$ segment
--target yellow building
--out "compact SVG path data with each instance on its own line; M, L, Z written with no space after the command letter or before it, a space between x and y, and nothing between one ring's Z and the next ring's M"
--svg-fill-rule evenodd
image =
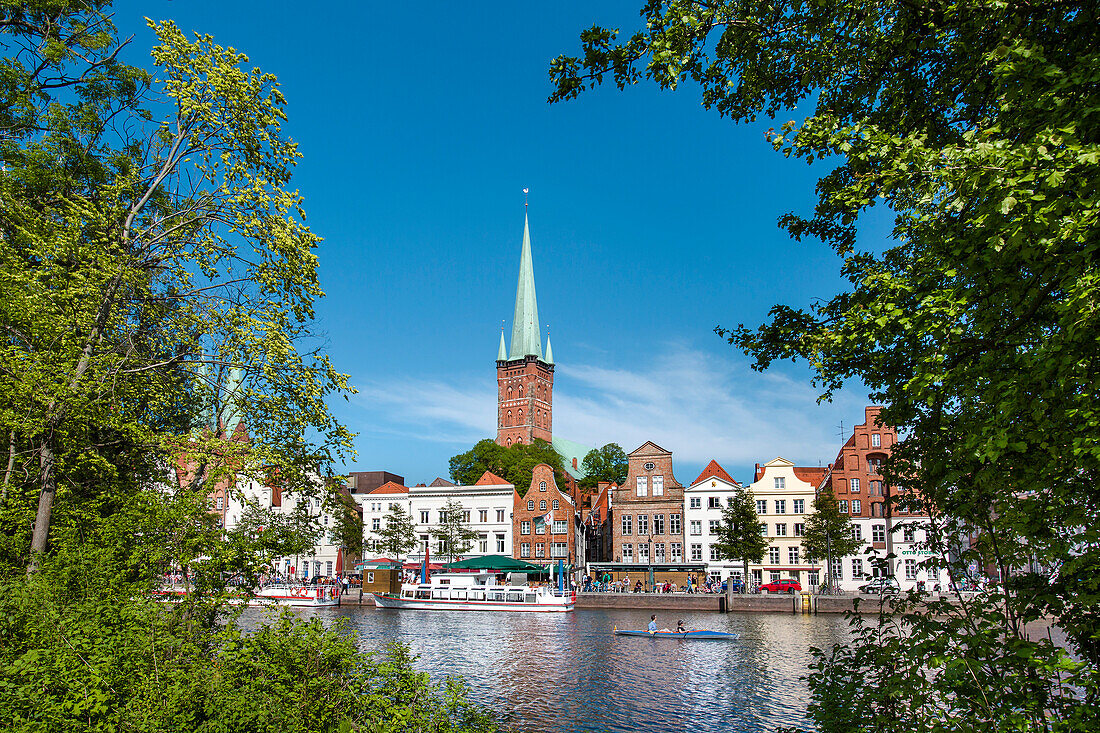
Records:
M782 579L796 579L805 591L817 585L824 574L822 565L808 562L801 542L806 520L813 510L812 505L818 485L826 475L827 468L798 467L781 456L767 463L756 465L753 483L749 487L754 496L763 534L768 538L769 548L762 563L749 565L750 580L759 585Z

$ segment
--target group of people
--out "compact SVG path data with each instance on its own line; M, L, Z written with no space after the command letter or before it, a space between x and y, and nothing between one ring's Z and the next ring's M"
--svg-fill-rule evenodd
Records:
M665 628L658 630L657 625L656 616L654 613L651 617L648 627L648 631L650 634L661 633L674 633L683 634L687 633L682 619L677 621L677 627L674 632L667 628Z
M582 592L598 592L641 593L650 591L648 584L641 579L637 579L632 583L628 573L624 573L620 579L614 580L610 572L606 572L601 576L594 577L588 574L583 577L582 586ZM690 574L682 590L686 593L720 593L725 592L727 586L725 582L716 577L706 576L701 583L695 574ZM675 582L666 581L661 583L656 583L652 591L658 593L673 593L681 590Z

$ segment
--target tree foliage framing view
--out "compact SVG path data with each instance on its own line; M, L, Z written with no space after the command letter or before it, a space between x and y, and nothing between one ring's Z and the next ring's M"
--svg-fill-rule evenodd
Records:
M246 635L236 622L241 608L225 605L228 578L254 575L272 553L288 551L305 538L253 507L244 526L226 536L208 509L209 489L248 479L291 493L324 494L326 467L351 450L351 434L330 415L326 400L349 391L346 378L332 367L312 333L313 303L322 296L317 279L316 236L306 227L302 198L289 187L298 149L281 131L286 105L275 78L249 66L247 57L204 36L188 37L170 21L149 23L156 38L149 71L123 63L124 47L103 0L0 0L0 276L0 432L5 459L0 465L0 728L18 731L75 730L399 730L484 731L495 727L454 682L436 685L412 669L413 658L399 644L373 655L361 651L352 635L287 615ZM191 591L181 602L163 603L151 594L168 571L187 569Z
M849 290L808 308L776 306L764 326L715 329L764 368L777 359L806 359L825 400L853 377L869 387L872 400L885 406L880 418L905 436L883 469L893 489L893 510L914 510L931 515L928 548L940 556L965 539L946 567L956 584L974 567L991 567L1009 583L1006 591L923 606L904 598L874 621L857 620L855 644L822 651L811 679L813 720L823 731L1090 730L1099 726L1100 688L1100 402L1098 398L1100 310L1100 18L1096 2L975 0L818 1L652 0L642 7L642 28L620 42L618 30L593 26L581 34L582 53L553 60L551 103L572 98L609 80L620 88L648 79L665 90L698 83L703 105L736 122L776 117L799 106L812 110L804 120L781 123L768 134L776 152L823 166L812 216L787 215L780 221L795 240L814 236L836 250ZM861 216L878 204L894 213L893 243L880 252L860 251L855 240ZM1067 632L1074 657L1026 627L1048 617Z

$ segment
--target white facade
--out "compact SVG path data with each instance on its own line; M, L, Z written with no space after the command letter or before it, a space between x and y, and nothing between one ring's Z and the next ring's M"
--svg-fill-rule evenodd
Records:
M852 520L853 533L865 542L863 548L856 553L834 561L834 577L841 590L854 591L875 577L888 572L892 574L903 591L912 589L922 582L927 590L934 590L938 584L945 591L948 586L946 573L942 571L937 575L934 570L925 566L927 560L935 556L933 551L926 549L927 532L926 527L928 517L900 515L889 518L858 518ZM889 571L884 564L889 553L895 556L889 560ZM822 583L825 574L822 570Z
M722 510L742 488L740 484L728 481L718 476L709 476L686 488L684 498L684 532L685 562L707 562L707 573L726 579L732 576L741 577L744 563L737 559L718 559L713 546L718 541L717 526L722 521Z
M750 580L758 584L787 578L799 581L805 589L824 581L823 564L809 562L801 545L801 538L806 520L813 510L812 504L816 494L816 485L799 477L793 463L781 456L763 465L761 476L749 486L757 505L757 512L763 533L768 539L769 546L762 563L749 563Z
M446 550L439 545L441 541L432 536L431 530L439 525L441 509L452 499L463 507L465 524L479 534L471 549L461 555L462 559L490 555L512 555L512 504L514 488L511 484L492 484L490 485L415 487L409 488L409 503L419 547L409 554L408 561L416 562L423 559L425 545L430 547L430 562L446 562Z
M399 506L408 514L411 510L408 488L401 492L396 490L396 484L388 483L370 493L355 493L351 495L353 499L363 509L363 558L385 554L382 550L375 549L375 543L380 539L378 533L386 524L386 517L391 513L393 506ZM390 558L396 560L404 558Z

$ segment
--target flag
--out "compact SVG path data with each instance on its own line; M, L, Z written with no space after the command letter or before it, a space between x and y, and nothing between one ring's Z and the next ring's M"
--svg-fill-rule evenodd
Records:
M540 524L547 525L551 525L553 519L552 510L543 515L536 517L534 521L537 529Z
M427 544L425 544L425 551L423 564L421 574L421 583L425 585L428 581L429 550Z

